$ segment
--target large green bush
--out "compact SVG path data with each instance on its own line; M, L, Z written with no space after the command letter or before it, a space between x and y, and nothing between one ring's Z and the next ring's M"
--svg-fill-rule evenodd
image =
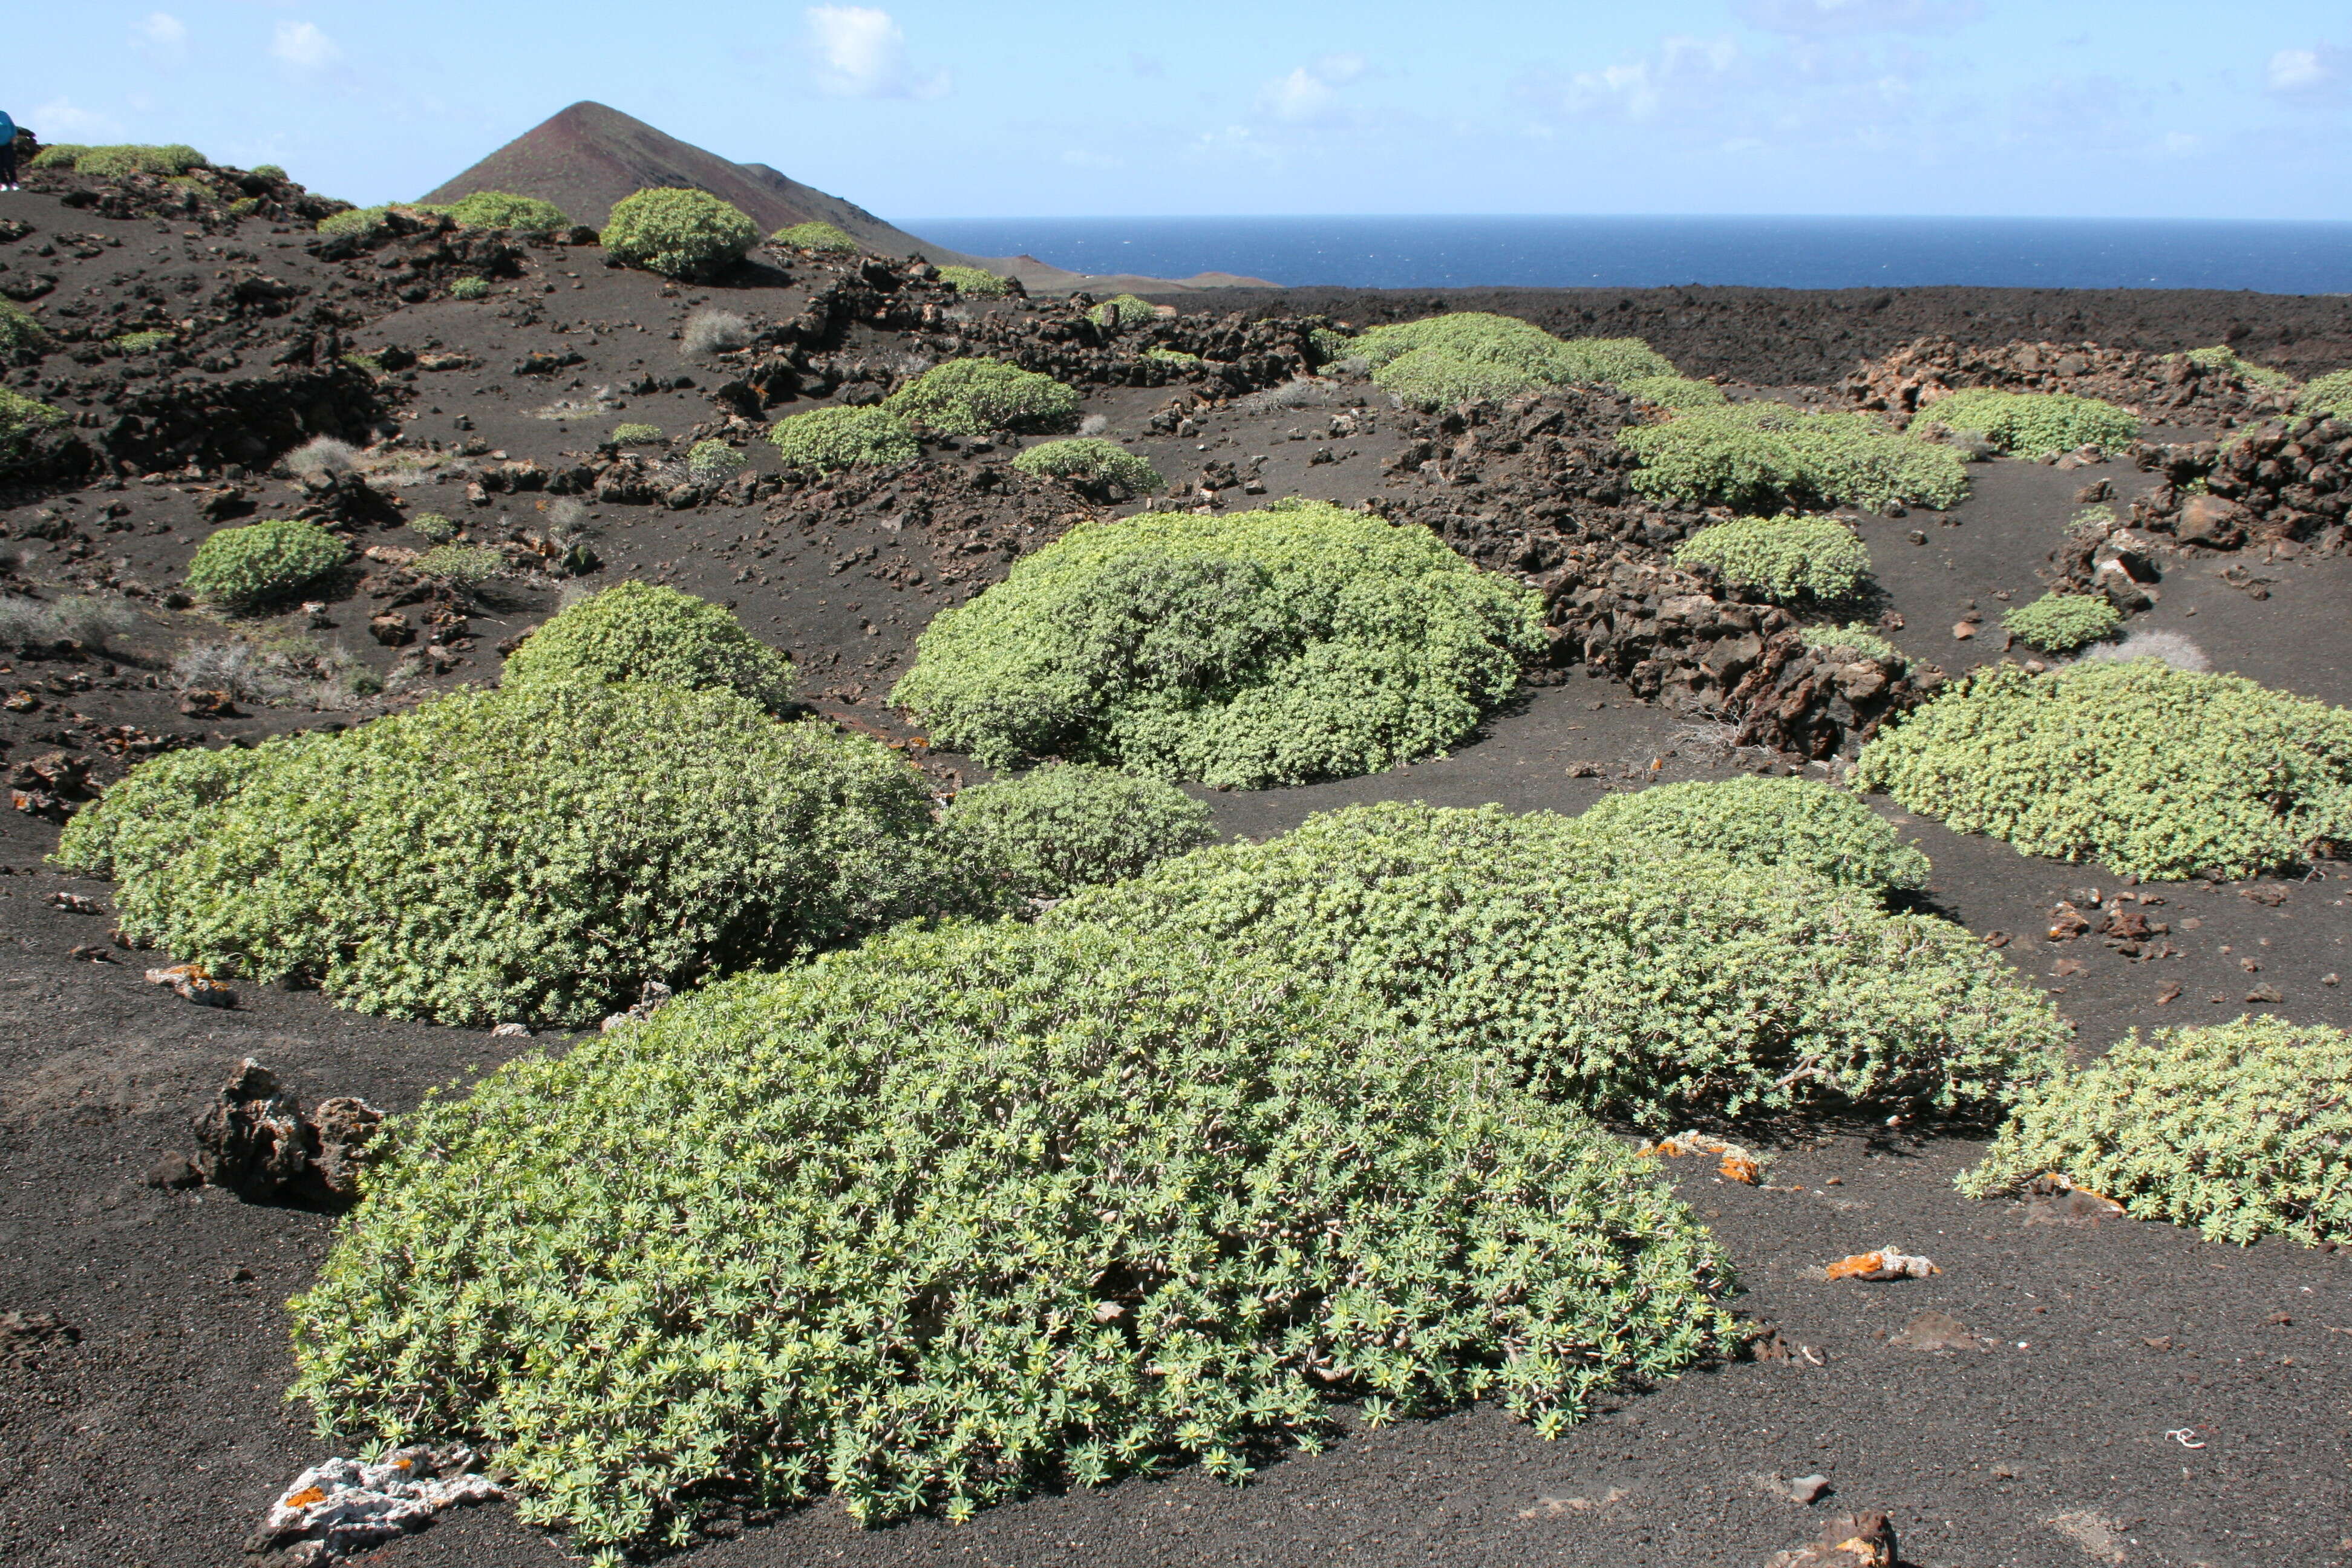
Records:
M182 175L195 168L207 167L207 160L197 150L184 144L124 144L92 146L64 144L47 148L33 161L36 167L69 169L88 176L118 177L134 173L169 177Z
M173 753L142 765L70 823L57 857L63 867L115 879L121 930L181 958L268 983L307 983L358 1011L486 1026L509 1020L582 1026L636 999L647 980L680 986L742 967L780 963L919 908L931 825L928 787L887 748L814 724L780 725L732 692L544 680L501 691L465 691L341 732L269 739L231 764L206 752Z
M657 187L637 190L614 205L600 237L608 254L625 264L677 279L706 279L741 260L759 236L755 222L739 209L707 192L686 188Z
M2035 647L2053 653L2067 653L2111 636L2122 624L2122 616L2105 596L2053 593L2005 613L2000 623L2004 630Z
M1853 781L1955 828L2005 839L2023 852L2072 860L2096 858L2119 872L2156 879L2186 878L2210 868L2237 878L2296 862L2319 842L2352 843L2352 711L2271 690L2243 678L2182 671L2154 658L2087 661L2035 676L2011 663L1982 669L1873 740L1859 755Z
M20 350L33 347L41 342L44 334L38 321L30 314L12 301L0 299L0 355L13 354Z
M1704 1230L1630 1150L1569 1113L1473 1082L1379 1034L1357 1011L1275 974L1099 932L999 924L892 934L782 975L745 975L552 1058L531 1057L391 1125L394 1151L294 1314L298 1383L324 1431L481 1443L516 1479L526 1521L570 1529L578 1543L688 1542L703 1499L782 1508L831 1495L867 1525L931 1509L956 1518L1045 1485L1095 1485L1175 1460L1238 1482L1278 1443L1320 1447L1334 1399L1356 1401L1373 1425L1489 1399L1553 1436L1618 1385L1663 1377L1733 1343L1725 1261Z
M1632 793L1603 796L1577 819L1586 831L1653 840L1684 850L1716 854L1744 864L1793 868L1834 884L1882 890L1914 890L1926 888L1931 866L1924 851L1905 843L1893 826L1853 794L1806 779L1743 777L1725 781L1659 785Z
M2318 417L2331 416L2352 419L2352 368L2335 372L2315 378L2305 385L2297 403L2298 411Z
M2137 417L2110 403L2063 394L2029 394L1977 387L1959 391L1918 411L1909 427L1919 431L1937 425L1978 435L2005 452L2026 457L2043 457L2087 445L2116 448L2128 443L2138 431Z
M1022 472L1066 479L1105 497L1115 489L1131 496L1148 494L1160 489L1165 481L1147 458L1129 452L1111 441L1096 437L1078 437L1039 443L1016 454L1012 465Z
M1728 401L1720 387L1714 384L1670 374L1633 377L1623 382L1617 389L1635 399L1666 408L1678 409L1721 406Z
M1122 293L1095 306L1088 317L1097 323L1116 330L1150 323L1157 318L1157 311L1150 302L1130 293Z
M1839 888L1785 867L1749 867L1557 816L1385 803L1323 814L1266 843L1218 845L1162 864L1135 879L1080 893L1047 917L1166 936L1360 988L1388 1008L1391 1027L1432 1052L1490 1053L1541 1094L1652 1128L1682 1126L1688 1118L1860 1100L1974 1110L2004 1100L2013 1083L2041 1074L2066 1029L2040 991L2021 984L1964 928L1931 917L1886 914L1874 893Z
M725 689L771 711L781 710L792 697L795 671L784 655L759 642L726 607L676 589L632 580L586 596L566 606L534 631L506 661L502 679L509 687L583 682L605 685L654 681L692 689Z
M881 407L830 406L787 416L772 426L768 437L786 464L824 473L852 467L890 465L910 461L919 456L920 447L912 430L898 416Z
M1731 585L1757 587L1774 603L1833 603L1852 597L1868 578L1870 563L1867 549L1848 525L1833 517L1739 518L1705 527L1676 549L1676 563L1710 565Z
M2352 1245L2352 1037L2339 1029L2243 1016L2233 1024L2162 1031L2145 1040L2137 1029L2101 1058L2026 1090L1981 1163L1960 1176L1961 1190L1979 1197L2015 1191L2050 1172L2119 1202L2137 1218L2197 1226L2208 1239L2245 1245L2274 1233L2312 1245Z
M1369 360L1375 383L1406 403L1429 409L1465 399L1504 397L1547 385L1578 383L1613 385L1641 378L1674 375L1674 366L1638 339L1582 339L1563 341L1522 320L1486 312L1465 311L1372 328L1346 342L1345 352Z
M1618 438L1641 461L1631 483L1643 495L1696 504L1720 504L1755 510L1844 505L1880 510L1895 504L1951 508L1968 494L1968 479L1960 458L1947 447L1895 432L1871 414L1805 413L1778 403L1752 402L1715 408L1692 408L1661 423L1628 428Z
M932 621L891 700L919 713L936 740L1001 768L1034 756L1109 763L1140 773L1249 788L1368 773L1454 745L1517 684L1521 663L1544 647L1538 599L1517 582L1476 570L1420 525L1401 526L1317 501L1222 516L1153 513L1084 524L1014 565L1006 580Z
M858 242L845 231L831 224L819 221L809 221L782 228L770 235L767 244L820 253L849 255L856 254L860 248Z
M1082 395L1074 388L1044 374L988 359L957 359L932 368L894 392L882 406L911 424L961 436L987 436L1008 432L1041 434L1067 430L1076 425Z
M1161 859L1201 847L1215 837L1210 809L1166 782L1078 764L1051 764L961 791L940 818L947 860L980 871L993 893L1013 900L1064 898L1082 887L1133 877Z
M960 293L978 298L1001 298L1008 293L1006 279L1002 276L975 267L950 265L939 268L941 279L954 286Z
M571 227L572 219L553 203L535 197L500 191L482 191L469 194L454 204L427 209L446 215L465 227L539 232Z
M187 572L187 584L197 598L226 608L247 611L282 601L344 563L352 553L344 542L310 521L272 520L215 531L197 548Z
M65 143L52 143L43 146L30 161L28 167L38 170L73 170L80 156L93 150L87 144Z

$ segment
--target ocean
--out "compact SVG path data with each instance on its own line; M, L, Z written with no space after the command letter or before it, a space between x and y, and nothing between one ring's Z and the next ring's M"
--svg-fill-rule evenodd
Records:
M2211 289L2305 294L2352 292L2352 223L2305 221L1696 216L1347 216L1336 217L963 218L906 221L902 228L954 249L985 257L1027 254L1074 271L1181 279L1204 270L1250 275L1285 285L1405 288L1742 285L1810 289L1933 286Z

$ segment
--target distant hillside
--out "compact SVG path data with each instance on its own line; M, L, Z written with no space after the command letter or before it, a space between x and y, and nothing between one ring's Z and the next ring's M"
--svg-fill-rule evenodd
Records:
M977 258L932 244L897 228L854 204L791 179L765 163L735 163L603 104L583 100L559 112L419 199L447 204L477 191L498 190L541 197L560 206L574 220L601 227L614 203L636 190L658 185L703 189L743 209L767 232L807 220L831 223L878 255L922 255L935 263L973 265L1017 277L1031 291L1150 289L1158 293L1200 287L1263 285L1260 280L1214 273L1186 280L1089 276L1066 271L1028 257Z

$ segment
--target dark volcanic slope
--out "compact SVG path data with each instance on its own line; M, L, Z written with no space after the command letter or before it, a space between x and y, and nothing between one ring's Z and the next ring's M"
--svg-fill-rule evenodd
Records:
M1862 361L1926 334L1943 333L1974 343L2094 341L2110 347L2165 353L2227 342L2247 357L2305 377L2352 363L2352 298L2195 290L2087 290L1961 288L1821 290L1690 287L1644 289L1220 289L1185 297L1185 310L1242 310L1255 315L1324 313L1360 326L1415 318L1441 310L1486 310L1521 317L1560 335L1642 336L1687 374L1775 385L1833 383Z

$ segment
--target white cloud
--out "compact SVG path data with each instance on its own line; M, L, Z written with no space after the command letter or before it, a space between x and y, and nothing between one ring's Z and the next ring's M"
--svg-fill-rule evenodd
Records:
M119 140L124 133L121 122L109 116L81 109L61 95L37 108L24 122L45 143L83 140L97 141Z
M1312 62L1311 68L1318 79L1333 86L1346 85L1362 76L1370 67L1367 58L1360 52L1345 51L1323 55Z
M806 8L803 13L816 60L817 85L825 94L841 97L930 99L943 96L950 88L948 72L917 73L909 64L903 30L887 11L860 5L820 5Z
M1326 54L1284 76L1265 84L1258 92L1255 105L1260 113L1287 123L1307 124L1329 119L1339 107L1338 89L1361 78L1369 68L1365 56L1353 52Z
M2305 100L2329 99L2343 95L2352 81L2352 49L2325 42L2305 48L2282 49L2274 53L2268 63L2266 79L2270 91L2282 96Z
M270 50L272 56L282 63L299 70L315 71L323 69L341 58L341 50L323 31L310 22L288 20L278 23Z
M1982 14L1982 0L1739 0L1734 8L1743 20L1764 31L1806 35L1887 31L1929 31L1960 26L1977 20Z
M188 37L188 28L180 19L165 12L156 11L149 14L136 27L132 40L139 47L159 56L176 57L184 52Z
M1539 79L1527 89L1572 114L1613 113L1635 121L1652 119L1671 102L1716 99L1741 61L1738 46L1726 35L1710 39L1675 35L1664 39L1655 54L1643 59L1570 74L1563 80L1555 76Z

